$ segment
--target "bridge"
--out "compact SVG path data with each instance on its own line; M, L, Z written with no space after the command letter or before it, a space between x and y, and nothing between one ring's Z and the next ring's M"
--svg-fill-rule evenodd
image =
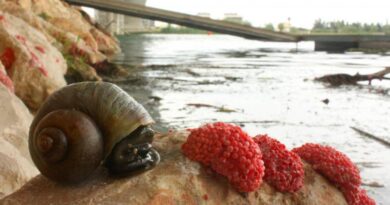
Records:
M267 30L220 20L215 20L208 18L160 9L148 7L120 0L66 0L68 3L81 6L91 7L100 10L148 19L161 21L215 32L237 36L250 39L265 41L288 42L313 41L315 42L315 50L320 51L343 51L350 48L390 48L390 35L338 35L334 34L324 35L297 35Z

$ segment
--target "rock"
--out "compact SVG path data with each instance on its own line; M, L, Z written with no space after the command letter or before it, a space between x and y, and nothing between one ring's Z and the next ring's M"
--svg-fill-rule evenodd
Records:
M67 56L67 63L68 61L69 70L65 77L66 77L67 82L71 83L75 82L88 81L102 81L101 77L97 74L95 68L89 65L82 60L82 59L81 59L71 55Z
M0 10L4 12L8 13L23 20L31 26L35 28L40 31L46 36L47 40L54 44L55 40L45 28L45 25L42 25L45 23L44 19L27 9L28 8L32 6L25 7L27 6L25 6L21 5L16 2L4 2L0 3Z
M32 9L34 13L39 14L43 14L47 16L47 20L54 25L59 28L66 28L66 30L78 36L86 42L89 46L95 50L98 50L106 54L113 54L119 52L120 48L117 42L114 38L103 33L98 30L86 19L83 16L77 8L78 7L73 7L62 1L58 0L35 0L32 5Z
M14 61L6 69L14 84L16 95L22 99L28 107L33 110L37 110L44 100L55 90L66 85L63 75L66 73L67 67L65 60L60 52L54 47L50 43L42 33L29 25L19 18L4 12L0 12L1 19L0 24L0 37L1 41L0 50L0 54L7 50L13 53L14 57Z
M264 182L258 191L250 193L246 196L238 193L229 185L226 179L201 166L182 155L180 148L186 137L186 133L172 133L164 136L157 136L154 143L155 148L160 152L162 159L161 163L153 170L136 176L121 178L110 177L104 168L100 168L88 179L79 185L61 185L51 181L40 175L33 179L16 192L2 200L0 204L116 204L147 204L152 205L167 204L252 204L269 205L273 204L284 205L329 205L346 205L346 201L340 191L332 185L324 178L315 172L309 165L305 164L305 185L299 192L292 194L280 193Z
M0 84L2 84L6 86L11 92L14 92L14 86L12 81L7 74L7 73L0 59ZM1 56L0 58L1 60Z
M32 3L31 0L0 0L0 3L9 2L15 3L26 9L31 7Z
M61 52L66 60L69 70L67 78L73 81L78 81L82 80L91 81L97 81L101 80L95 69L101 69L101 67L94 65L101 65L102 62L106 62L110 59L108 58L121 51L116 38L100 29L101 27L83 11L78 7L70 6L63 1L55 0L0 0L0 11L3 11L21 19L42 33L51 44ZM98 73L104 72L109 68L104 68ZM75 67L76 64L81 66Z
M25 105L13 94L7 90L4 86L0 84L0 99L2 103L0 103L0 182L0 198L13 192L18 189L33 177L39 173L31 161L28 149L28 141L27 143L29 126L32 120L32 117Z
M11 14L24 20L24 21L44 34L49 42L59 50L64 56L67 62L69 70L68 75L73 77L71 78L82 78L77 81L85 80L88 81L97 81L102 79L96 74L95 65L107 61L107 57L99 51L95 43L89 43L88 45L82 36L78 36L79 32L74 31L74 25L64 25L70 23L70 21L62 18L48 16L54 12L48 14L43 11L50 9L38 2L34 2L33 7L36 12L42 12L37 14L32 11L32 8L28 9L15 3L8 2L0 3L0 10ZM55 6L62 8L62 3L55 4ZM93 38L92 34L88 34L88 39ZM91 26L91 33L94 33L94 32ZM116 41L111 43L118 45ZM105 37L99 37L98 39L100 39ZM76 68L74 64L78 64ZM45 8L40 8L41 5ZM79 12L77 9L75 12Z

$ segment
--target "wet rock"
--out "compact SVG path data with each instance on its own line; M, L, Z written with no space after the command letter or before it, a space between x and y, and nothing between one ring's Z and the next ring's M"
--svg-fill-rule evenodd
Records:
M11 14L23 20L30 25L43 33L49 42L59 50L62 52L66 59L69 57L77 58L77 59L86 63L93 64L106 60L106 58L103 54L87 45L85 41L74 34L62 28L57 27L46 20L48 17L37 15L32 11L24 8L19 5L14 3L7 2L0 4L0 10Z
M66 30L78 36L86 42L89 46L95 50L98 50L106 54L113 54L119 52L120 48L115 38L114 38L103 33L98 30L86 19L83 16L76 7L72 7L63 1L57 0L35 0L32 5L32 9L34 13L39 14L43 14L47 16L47 21L59 28L66 28Z
M4 12L0 12L1 19L0 24L0 36L1 42L0 49L0 53L4 53L6 51L13 54L13 59L6 68L8 74L14 83L16 95L22 99L28 107L34 110L38 109L47 96L57 89L66 85L63 75L66 73L67 67L65 60L60 52L48 42L45 36L39 31L29 25L19 18Z
M14 86L12 81L7 74L7 73L0 59L0 84L2 84L8 88L11 92L14 92ZM1 56L0 58L1 60Z
M74 38L81 42L76 43L79 48L95 55L95 57L105 57L104 55L110 56L121 51L117 39L104 31L87 15L77 7L71 6L63 1L59 0L0 0L0 4L7 5L0 9L8 12L23 19L34 27L40 27L42 31L46 30L60 42L64 45L64 40L75 43ZM94 64L101 61L95 61ZM30 15L32 12L34 15ZM42 18L39 20L36 18ZM20 8L15 8L16 6Z
M94 67L91 66L85 62L81 59L71 55L67 55L66 58L69 69L65 77L68 83L71 83L85 81L100 81L102 80L100 76L97 73Z
M186 133L173 133L155 138L154 147L159 151L162 157L161 163L154 169L140 175L123 178L111 178L103 167L99 169L86 181L77 185L61 185L51 181L42 176L37 176L16 192L2 200L0 204L151 204L254 204L269 205L273 204L284 205L320 205L324 204L341 205L346 205L345 199L338 189L333 186L324 178L315 172L309 165L305 164L305 181L304 186L299 192L292 194L280 193L264 182L258 191L245 195L237 193L228 183L226 179L201 166L182 155L180 148L186 137Z
M27 144L29 126L32 120L32 117L25 105L13 94L4 86L0 83L0 99L2 103L0 103L0 182L0 198L13 192L18 189L33 177L37 175L38 173L30 158L28 150L28 142Z

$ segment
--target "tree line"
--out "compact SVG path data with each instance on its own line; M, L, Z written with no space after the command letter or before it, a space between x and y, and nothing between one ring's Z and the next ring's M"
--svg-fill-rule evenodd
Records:
M341 33L358 34L373 33L390 34L390 25L386 23L387 24L373 23L347 22L342 20L338 21L325 21L318 18L314 23L312 28L308 29L293 27L289 29L291 33ZM265 29L276 30L273 24L269 23L264 26ZM278 24L277 29L281 30L283 24Z

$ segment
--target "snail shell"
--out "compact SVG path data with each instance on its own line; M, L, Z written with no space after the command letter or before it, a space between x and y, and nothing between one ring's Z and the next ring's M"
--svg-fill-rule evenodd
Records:
M29 149L33 161L42 174L54 180L62 182L75 182L80 181L85 178L101 164L107 157L116 144L139 127L144 125L148 125L154 122L144 107L137 102L123 90L114 84L103 82L85 82L69 85L59 90L51 95L40 108L30 127L29 140Z

